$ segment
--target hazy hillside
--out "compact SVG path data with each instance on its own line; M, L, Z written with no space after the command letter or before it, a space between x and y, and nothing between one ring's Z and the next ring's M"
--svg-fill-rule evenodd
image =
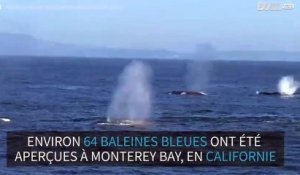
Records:
M48 41L37 39L33 37L26 35L22 34L18 34L0 33L0 55L26 56L68 56L73 57L71 56L82 57L130 57L153 58L172 58L177 57L177 53L169 51L163 50L145 50L123 49L115 48L87 47L69 44L64 44Z
M300 52L296 52L278 51L219 51L218 54L218 59L233 60L267 60L286 61L300 61Z
M205 56L206 51L206 47L200 48L200 51L193 53L181 53L173 51L161 50L147 50L129 49L115 48L93 47L88 47L76 45L59 43L38 39L28 35L20 34L0 33L0 55L19 56L55 56L78 57L107 57L130 58L172 58L187 59L201 57ZM271 51L214 51L214 58L224 60L269 60L292 61L300 61L300 52Z

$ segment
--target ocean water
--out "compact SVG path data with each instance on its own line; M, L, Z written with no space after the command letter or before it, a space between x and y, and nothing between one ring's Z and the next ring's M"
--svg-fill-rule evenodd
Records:
M153 109L148 125L139 127L98 125L99 122L105 122L108 106L117 83L118 77L124 67L132 60L128 59L102 59L56 58L2 57L0 61L0 117L12 119L8 123L0 122L0 174L149 174L296 174L300 174L300 94L290 98L284 98L276 96L258 96L254 93L258 90L276 91L278 80L284 75L294 75L295 79L300 80L300 62L286 62L212 61L207 73L208 81L203 91L209 94L208 96L189 97L168 95L168 91L185 89L185 78L187 61L179 60L143 60L153 69L153 88L154 92ZM68 167L28 167L6 168L6 131L19 131L17 130L36 131L56 130L61 131L75 131L147 130L156 131L163 130L176 131L285 131L285 167L161 167L157 168L151 167L114 167L92 166Z

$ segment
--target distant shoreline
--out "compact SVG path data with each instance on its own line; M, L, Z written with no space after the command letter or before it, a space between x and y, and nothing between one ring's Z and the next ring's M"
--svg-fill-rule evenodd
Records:
M194 60L196 59L186 58L165 58L145 57L140 57L142 58L136 57L92 57L72 56L53 56L33 55L0 55L0 58L1 60L6 59L17 59L15 60L24 59L66 59L70 60L75 59L105 59L110 60L108 59L121 60L131 60L135 59L144 60L150 60L171 61L169 60L178 61L183 61ZM287 59L283 60L277 59L271 60L273 59L220 59L220 58L209 60L213 62L215 61L219 61L238 62L300 62L300 58L299 56L299 60L293 59Z

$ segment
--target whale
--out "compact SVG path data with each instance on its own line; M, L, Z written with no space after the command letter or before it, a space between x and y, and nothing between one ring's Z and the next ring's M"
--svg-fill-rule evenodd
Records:
M196 96L207 95L207 94L203 92L193 91L175 90L177 91L172 91L167 94L172 95L178 95L185 96L183 95L188 96Z
M260 91L256 91L257 96L258 95L262 95L275 96L281 96L282 94L278 92L268 92Z

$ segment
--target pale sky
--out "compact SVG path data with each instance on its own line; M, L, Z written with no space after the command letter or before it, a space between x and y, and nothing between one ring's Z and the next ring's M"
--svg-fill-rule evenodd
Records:
M177 51L192 51L198 43L210 43L215 46L218 50L271 50L300 51L300 2L293 0L289 1L277 0L278 1L237 0L117 0L0 0L0 32L21 33L31 35L37 38L58 42L92 46L116 47L138 49L165 49ZM258 11L257 6L259 2L279 3L281 6L285 3L293 3L295 8L291 10L267 11Z

